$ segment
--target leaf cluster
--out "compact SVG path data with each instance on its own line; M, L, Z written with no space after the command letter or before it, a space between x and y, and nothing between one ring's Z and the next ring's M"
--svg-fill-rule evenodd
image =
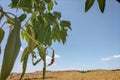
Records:
M85 5L85 12L87 12L93 5L95 1L96 0L86 0ZM100 11L103 13L104 12L106 0L97 0L99 7Z
M61 19L61 13L56 11L52 11L54 5L55 5L58 3L54 0L11 0L11 2L9 5L10 8L15 9L18 11L20 9L23 11L20 16L17 17L17 16L10 12L5 12L1 6L0 14L1 13L0 19L1 21L3 17L7 17L6 18L5 24L9 24L10 26L9 25L10 32L8 38L7 43L5 47L1 73L0 80L4 80L7 78L11 71L14 65L15 61L17 57L21 46L20 34L21 32L22 39L26 41L27 45L22 54L21 61L23 65L23 71L21 76L20 78L21 80L26 71L27 64L29 56L32 56L32 63L33 65L37 65L40 61L43 61L43 80L45 79L46 68L54 63L54 55L55 57L54 49L50 47L53 43L57 41L64 44L66 42L66 38L68 35L68 30L71 30L71 26L70 21L62 20ZM47 49L49 49L48 48L52 50L51 62L48 64L46 64ZM2 42L4 35L5 32L4 31L1 26L0 31L0 43ZM23 26L21 23L27 19L28 18L28 19ZM11 15L15 16L14 17L14 18L10 16ZM29 16L27 15L31 15L32 16L27 17ZM9 65L11 66L8 66Z
M105 9L106 1L107 0L97 0L100 11L103 13ZM95 0L86 0L85 5L85 12L87 12L94 4ZM120 4L120 0L115 0L118 1Z

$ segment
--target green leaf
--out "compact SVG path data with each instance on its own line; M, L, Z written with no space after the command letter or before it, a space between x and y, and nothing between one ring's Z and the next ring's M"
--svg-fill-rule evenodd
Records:
M12 6L16 6L19 1L20 0L11 0L12 2Z
M39 55L43 61L45 61L45 57L46 53L45 54L45 49L42 44L40 45L38 45L37 50L38 48Z
M37 17L39 22L42 27L44 26L45 22L42 16L40 15Z
M44 16L49 23L57 23L56 19L54 15L50 13L45 14Z
M24 31L21 31L21 34L22 38L26 40L27 43L29 40L27 36Z
M23 62L28 54L29 54L29 48L27 46L24 50L21 58L21 62Z
M44 48L42 44L37 46L39 47L37 48L39 52L39 55L43 61L43 67L44 65L43 70L43 80L45 79L46 69L46 48Z
M4 37L4 33L5 33L3 29L1 27L0 30L0 45ZM0 47L0 55L1 53L1 45Z
M26 71L27 63L29 54L29 50L27 46L24 50L21 60L23 63L23 69L20 79L21 80L24 75Z
M36 54L33 50L31 53L32 53L32 58L36 58Z
M24 12L25 11L29 13L33 11L32 10L33 0L20 0L17 6L15 7L18 8L22 8Z
M70 27L71 25L69 21L62 20L61 22L60 20L60 26L63 27L67 27L71 30L73 29Z
M54 15L55 17L59 19L61 18L61 13L60 12L56 12L55 10Z
M106 0L98 0L99 8L102 13L103 13L105 8L105 4Z
M43 13L46 8L46 3L44 1L41 1L39 2L40 6L38 9L41 10L39 11Z
M1 21L4 16L1 12L0 17L0 23ZM3 9L4 8L0 6L0 10L2 11Z
M85 5L85 12L86 12L91 8L95 1L96 0L86 0Z
M25 60L23 62L23 71L21 75L20 80L22 80L22 78L24 75L26 71L27 64L28 58L28 54L25 58Z
M24 31L21 31L21 35L22 39L25 39L25 35Z
M13 31L12 29L8 37L7 43L5 47L4 55L3 60L1 72L1 75L0 80L7 80L5 79L9 76L12 69L14 65L15 61L17 57L21 46L20 37L20 28L21 26L20 21L16 16L15 21L15 25L13 29Z
M62 28L61 32L60 33L60 37L62 41L63 44L65 44L66 40L67 33L67 29Z
M53 2L50 2L48 5L48 9L49 13L53 8L53 4L54 6Z
M28 45L30 52L31 53L32 53L34 49L37 44L33 42L35 41L32 40L33 38L35 40L35 34L33 29L31 25L29 24L27 24L26 27L27 27L27 31L29 34L29 36L30 34L32 39L29 38Z
M1 43L4 37L5 32L4 31L1 27L0 30L0 43Z
M50 42L52 42L51 37L51 27L49 25L46 29L46 32L44 38L44 44L48 46L51 46Z
M51 1L52 0L45 0L45 2L49 4Z
M35 11L32 13L31 20L35 19L37 14L38 14L38 11Z
M0 14L0 23L1 21L4 16L3 14Z
M19 20L22 22L25 18L26 20L26 14L22 14L19 18Z

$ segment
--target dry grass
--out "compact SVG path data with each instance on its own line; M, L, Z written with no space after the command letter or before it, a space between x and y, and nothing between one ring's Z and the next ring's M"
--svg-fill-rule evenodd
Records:
M116 70L117 71L112 71L108 70L110 71L106 70L96 70L85 72L83 72L71 70L72 71L47 71L46 78L45 80L120 80L120 71ZM42 80L42 72L40 71L36 71L38 72L30 73L25 74L24 78L22 79L25 80ZM12 73L14 74L11 74L9 78L6 80L19 80L20 74Z

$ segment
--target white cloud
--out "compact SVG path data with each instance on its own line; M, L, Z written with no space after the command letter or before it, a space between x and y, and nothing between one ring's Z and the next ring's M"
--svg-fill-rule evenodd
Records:
M47 55L46 58L46 63L49 64L50 63L52 58L51 57ZM60 55L56 54L55 55L55 59L61 58L60 57Z
M107 61L111 60L111 57L108 57L100 59L103 61Z
M113 58L120 58L120 55L113 55Z
M101 57L101 61L111 61L109 60L120 58L120 55L113 55L108 57L102 58Z
M47 64L51 62L51 57L50 56L46 56L46 62Z
M60 55L55 54L55 58L60 58Z

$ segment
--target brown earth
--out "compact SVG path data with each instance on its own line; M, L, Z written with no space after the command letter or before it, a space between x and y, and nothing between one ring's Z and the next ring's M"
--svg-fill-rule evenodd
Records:
M46 75L46 79L44 80L120 80L120 70L98 70L86 71L82 71L71 70L67 71L47 71ZM23 80L42 80L42 71L39 71L31 73L26 73L24 77L23 76ZM20 76L20 73L12 73L7 80L19 80Z

